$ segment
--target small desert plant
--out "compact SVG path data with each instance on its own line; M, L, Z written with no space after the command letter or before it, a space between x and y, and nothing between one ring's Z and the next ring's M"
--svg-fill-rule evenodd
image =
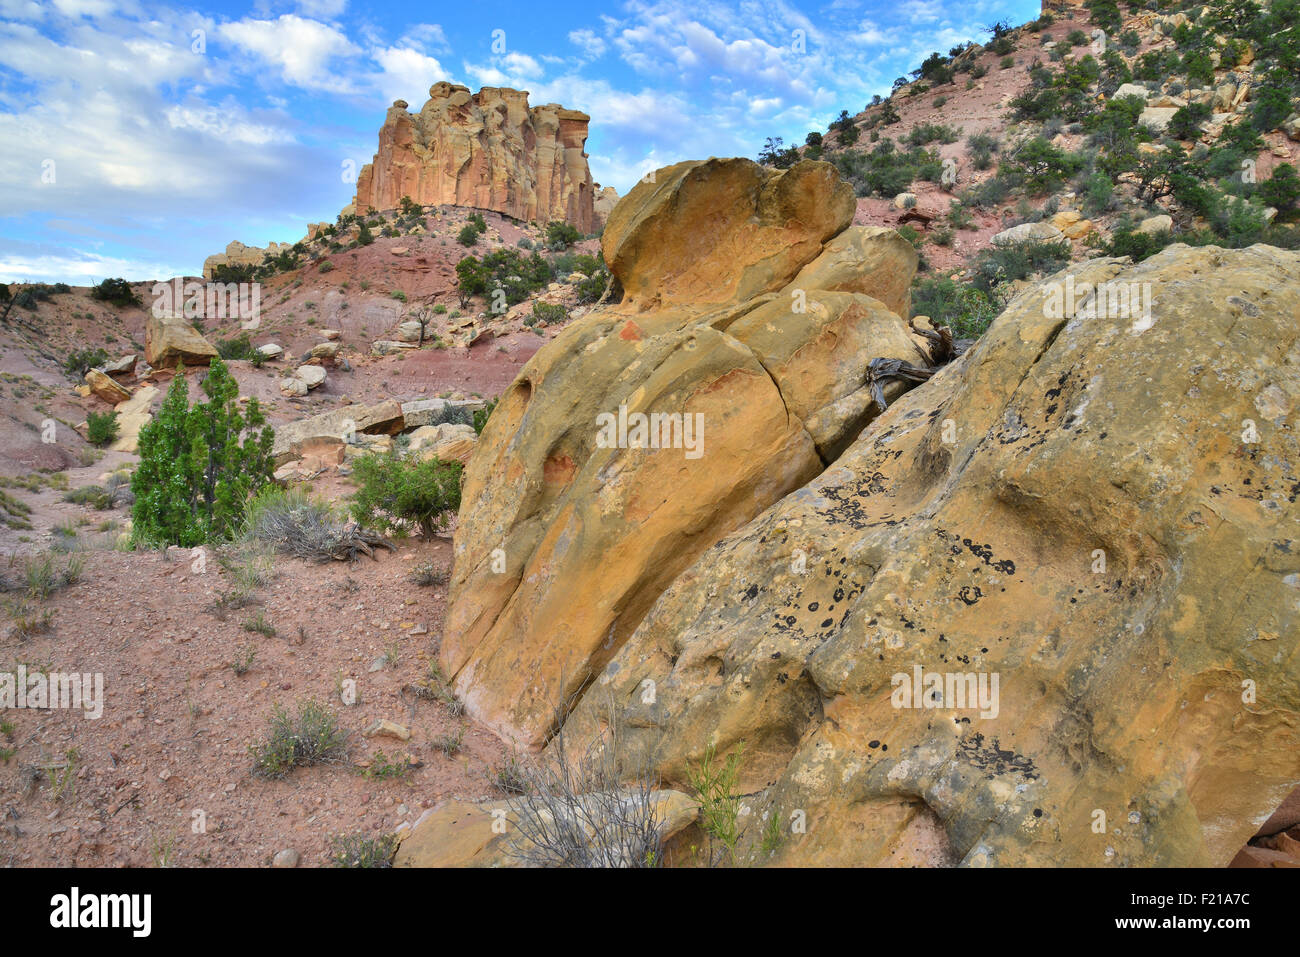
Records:
M99 448L105 446L117 439L119 428L116 411L109 411L104 413L90 412L87 417L88 441Z
M20 642L35 636L48 633L53 627L53 611L49 609L39 609L24 601L10 602L6 610L11 622L11 637Z
M53 801L62 801L65 797L70 798L75 792L75 780L78 769L79 759L79 752L75 748L65 751L63 762L49 765L45 767L48 789Z
M250 632L260 634L268 638L274 638L277 634L276 630L270 622L266 620L264 613L259 613L256 617L252 617L245 620L242 624L244 630Z
M48 598L51 594L80 580L85 562L81 556L72 556L62 568L57 567L53 555L48 554L28 559L24 562L24 576L28 594L32 599L41 600Z
M398 758L391 759L380 749L370 760L370 765L359 769L362 776L371 779L389 779L406 777L416 766L408 754Z
M630 767L614 726L608 736L593 739L586 747L572 752L565 746L562 728L548 752L553 756L544 763L523 768L519 773L525 795L508 798L516 819L510 854L530 864L544 866L637 868L659 866L662 854L661 824L655 795L656 779L644 766Z
M346 734L339 729L336 715L313 700L299 702L296 716L292 716L278 705L274 708L270 732L263 742L250 746L250 753L254 762L253 772L256 776L276 779L283 777L295 767L339 761L345 752Z
M360 553L372 556L375 547L393 548L392 544L382 537L340 517L330 504L313 498L305 492L297 489L285 490L269 486L258 494L249 505L244 532L244 540L273 548L278 552L311 561L323 563L335 559L353 559Z
M462 750L465 732L463 728L458 728L455 732L443 734L434 738L431 745L434 750L439 751L447 757L453 757Z
M446 570L436 568L433 562L427 561L415 566L407 579L417 585L424 587L446 584L449 578L449 574Z
M376 838L370 838L359 835L345 835L334 839L331 859L334 866L350 868L389 868L399 842L395 836L387 835Z
M256 649L254 645L250 643L240 650L240 654L230 666L236 675L241 676L249 671L255 658L256 653Z
M730 862L735 863L735 852L741 833L739 822L740 798L736 791L743 744L715 768L715 746L710 742L697 765L687 768L688 779L700 805L700 825L710 839L710 863L714 863L712 841L718 841Z
M525 770L516 755L510 753L502 763L486 771L489 782L500 793L508 795L520 795L528 793L529 785Z

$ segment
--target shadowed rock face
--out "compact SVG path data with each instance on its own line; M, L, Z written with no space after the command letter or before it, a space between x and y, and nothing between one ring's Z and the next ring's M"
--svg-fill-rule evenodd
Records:
M640 183L614 210L603 236L605 258L628 294L621 304L584 315L534 356L499 402L466 471L441 662L470 713L505 737L530 748L543 745L556 719L556 710L615 654L665 588L708 547L811 479L878 413L864 384L868 363L879 356L926 364L931 357L891 307L903 309L917 256L893 231L848 228L854 209L852 192L827 163L802 162L783 172L768 171L747 160L711 160L660 169L652 183ZM634 432L638 414L649 416L658 443Z
M754 816L741 846L756 859L791 864L892 864L937 819L945 836L921 862L978 865L1225 865L1300 780L1300 635L1299 446L1292 426L1300 393L1300 256L1268 247L1231 251L1178 245L1136 266L1099 259L1072 268L1074 282L1148 283L1153 300L1149 318L1109 318L1053 309L1065 273L1022 292L971 351L881 414L830 468L709 549L680 574L601 673L565 725L566 740L582 741L617 721L633 764L646 759L675 787L711 741L721 756L744 745L740 785ZM924 675L967 675L999 686L990 707L899 706L919 667ZM765 820L778 814L785 837L775 854L757 851ZM792 815L807 822L803 833L789 833Z
M405 101L397 101L388 111L374 160L359 171L354 205L358 213L398 207L404 195L422 205L445 204L493 210L520 220L567 221L583 232L594 232L598 224L594 208L595 190L584 150L590 116L553 104L529 108L526 92L487 86L474 95L465 87L440 81L430 88L430 97L418 114L408 113Z

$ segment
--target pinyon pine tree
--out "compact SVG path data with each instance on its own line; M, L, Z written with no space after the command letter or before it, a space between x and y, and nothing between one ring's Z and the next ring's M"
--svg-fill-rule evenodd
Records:
M179 366L156 419L139 431L140 464L132 478L134 535L139 542L187 546L229 540L242 521L249 498L271 480L273 431L267 424L256 399L251 397L242 413L238 403L238 385L220 359L215 356L201 386L209 401L189 406L188 389L183 370Z

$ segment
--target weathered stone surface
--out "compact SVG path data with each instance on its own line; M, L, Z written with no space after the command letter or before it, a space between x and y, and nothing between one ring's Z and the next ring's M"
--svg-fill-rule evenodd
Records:
M145 357L148 364L154 368L173 369L179 359L186 365L206 365L218 352L187 320L179 318L160 318L149 314L146 319Z
M1145 101L1150 97L1150 91L1144 86L1131 83L1124 83L1114 93L1112 99L1118 99L1132 96L1136 96Z
M1149 318L1054 317L1048 282L1021 293L970 352L890 407L826 472L708 551L675 581L595 681L564 727L566 739L580 740L615 722L632 766L644 760L674 787L710 741L722 755L745 743L739 786L757 814L805 812L806 834L789 835L773 859L780 864L880 864L921 824L942 824L951 858L966 865L1226 865L1300 780L1300 685L1293 666L1298 644L1300 443L1289 425L1300 401L1300 255L1263 246L1233 251L1175 245L1136 266L1104 259L1072 267L1075 282L1149 282L1155 298ZM917 670L1000 678L996 707L898 707ZM1098 809L1107 815L1105 836L1092 833Z
M154 386L146 385L140 388L126 401L115 407L118 425L118 438L109 446L110 450L134 453L138 450L138 439L140 430L152 420L151 408L153 402L159 394L159 390Z
M1029 242L1057 242L1065 238L1063 233L1060 229L1048 222L1035 222L1021 224L1002 231L991 237L990 242L996 246L1009 246Z
M106 374L96 369L89 369L85 375L85 381L94 395L113 406L128 400L131 393Z
M566 220L584 232L594 232L597 222L594 210L595 188L584 151L590 116L552 103L529 108L527 92L486 86L474 95L464 86L439 81L429 89L429 99L418 114L409 113L406 101L395 101L379 133L379 147L373 161L359 172L354 206L358 212L396 208L404 195L421 204L466 206L496 211L520 220Z
M600 183L595 183L594 213L598 226L602 226L606 221L609 215L617 204L620 198L617 191L614 187L601 187Z
M417 347L414 343L409 343L392 340L376 340L372 345L372 354L379 356L383 356L397 354Z
M866 366L877 356L925 364L924 342L877 299L863 293L794 285L802 270L843 290L872 286L853 279L846 248L860 250L863 273L879 278L883 296L897 300L907 287L917 260L891 232L863 231L844 246L822 246L852 218L853 194L827 164L803 162L780 174L746 160L716 160L659 170L653 184L641 183L621 201L605 230L606 254L633 289L654 289L658 309L633 293L617 307L596 310L575 321L530 360L493 412L466 471L441 659L469 713L524 747L544 742L557 703L569 695L629 636L658 594L705 548L808 480L878 412L865 387ZM677 430L657 449L630 436L602 435L600 426L638 415L676 416ZM664 254L676 241L663 221L705 231L689 256ZM859 400L853 411L810 426L822 411L852 395ZM635 252L671 273L656 284ZM681 301L700 293L702 305Z
M910 315L910 278L917 270L918 256L913 246L893 229L881 227L849 227L826 243L820 255L801 270L789 284L794 289L815 289L866 294L878 299L893 313L904 318Z
M1093 228L1093 223L1089 220L1083 218L1081 213L1075 210L1062 210L1054 215L1050 220L1050 224L1061 231L1065 237L1073 240L1085 237Z
M273 360L282 357L284 353L283 347L275 343L267 343L258 347L258 352L268 359Z
M316 439L329 439L345 441L351 436L359 434L397 434L404 426L400 403L392 399L373 405L353 405L304 419L276 426L273 453L275 463L279 465L298 457L306 442Z
M529 848L526 841L512 853L511 843L517 833L518 809L505 800L475 804L451 798L426 811L411 829L401 835L401 843L393 861L393 867L487 867L518 866L518 851ZM653 792L656 828L661 840L667 840L695 821L698 816L698 805L689 795L675 790L658 790ZM493 827L503 811L506 824L504 833Z
M1135 229L1135 232L1149 235L1173 230L1173 218L1165 213L1143 219Z
M1156 132L1164 132L1172 118L1177 111L1175 107L1146 107L1139 116L1139 122Z
M472 425L474 412L486 407L482 399L468 399L462 400L435 398L404 401L401 406L407 430L426 426L453 423Z
M325 382L327 375L326 371L323 367L315 365L303 365L296 370L295 376L303 381L309 389L317 387Z
M602 235L603 256L625 291L624 306L643 310L677 304L698 308L740 301L779 289L820 252L822 244L849 226L855 209L854 191L829 164L803 161L785 171L773 172L744 159L714 159L681 163L657 171L653 182L638 182L612 213Z
M100 367L100 371L112 375L128 375L135 370L138 360L137 354L133 353L107 363Z
M443 424L422 426L410 433L409 453L422 460L439 459L443 461L454 461L467 464L476 446L477 436L472 425L445 423Z

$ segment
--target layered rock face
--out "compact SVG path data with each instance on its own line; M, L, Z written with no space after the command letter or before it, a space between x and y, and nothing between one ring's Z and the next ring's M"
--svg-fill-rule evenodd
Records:
M603 235L604 257L627 293L619 305L595 310L574 322L532 358L497 405L466 471L441 662L470 713L515 743L535 749L546 741L559 709L618 651L665 588L710 546L816 476L878 411L864 383L868 362L879 357L928 364L927 343L901 320L917 259L910 245L892 231L851 227L854 193L827 163L802 162L783 172L768 171L746 159L680 163L633 189L614 211Z
M596 230L595 189L584 150L590 116L552 103L529 108L526 91L487 87L472 95L467 87L439 81L430 88L430 97L418 114L408 113L406 101L395 101L379 134L379 147L372 163L361 168L354 204L357 213L396 208L404 195L423 205L444 204L493 210L520 220L565 220L586 233Z
M248 246L238 241L233 241L227 245L225 253L208 256L203 263L202 275L206 279L212 279L215 268L222 265L239 266L260 266L267 256L277 255L292 248L292 244L271 242L266 247Z
M645 759L674 787L711 742L720 756L743 747L740 787L752 816L742 843L751 859L793 865L924 863L1064 866L1225 865L1300 780L1300 534L1300 448L1292 425L1300 395L1300 255L1262 246L1233 251L1178 245L1138 265L1098 259L1070 269L1078 301L1062 294L1065 273L1022 292L970 352L891 406L822 474L707 551L671 585L595 681L565 725L566 740L581 741L616 722L632 764ZM1152 294L1151 309L1108 318L1087 293L1085 282ZM758 839L773 814L781 847L760 853ZM555 578L555 591L584 584Z

